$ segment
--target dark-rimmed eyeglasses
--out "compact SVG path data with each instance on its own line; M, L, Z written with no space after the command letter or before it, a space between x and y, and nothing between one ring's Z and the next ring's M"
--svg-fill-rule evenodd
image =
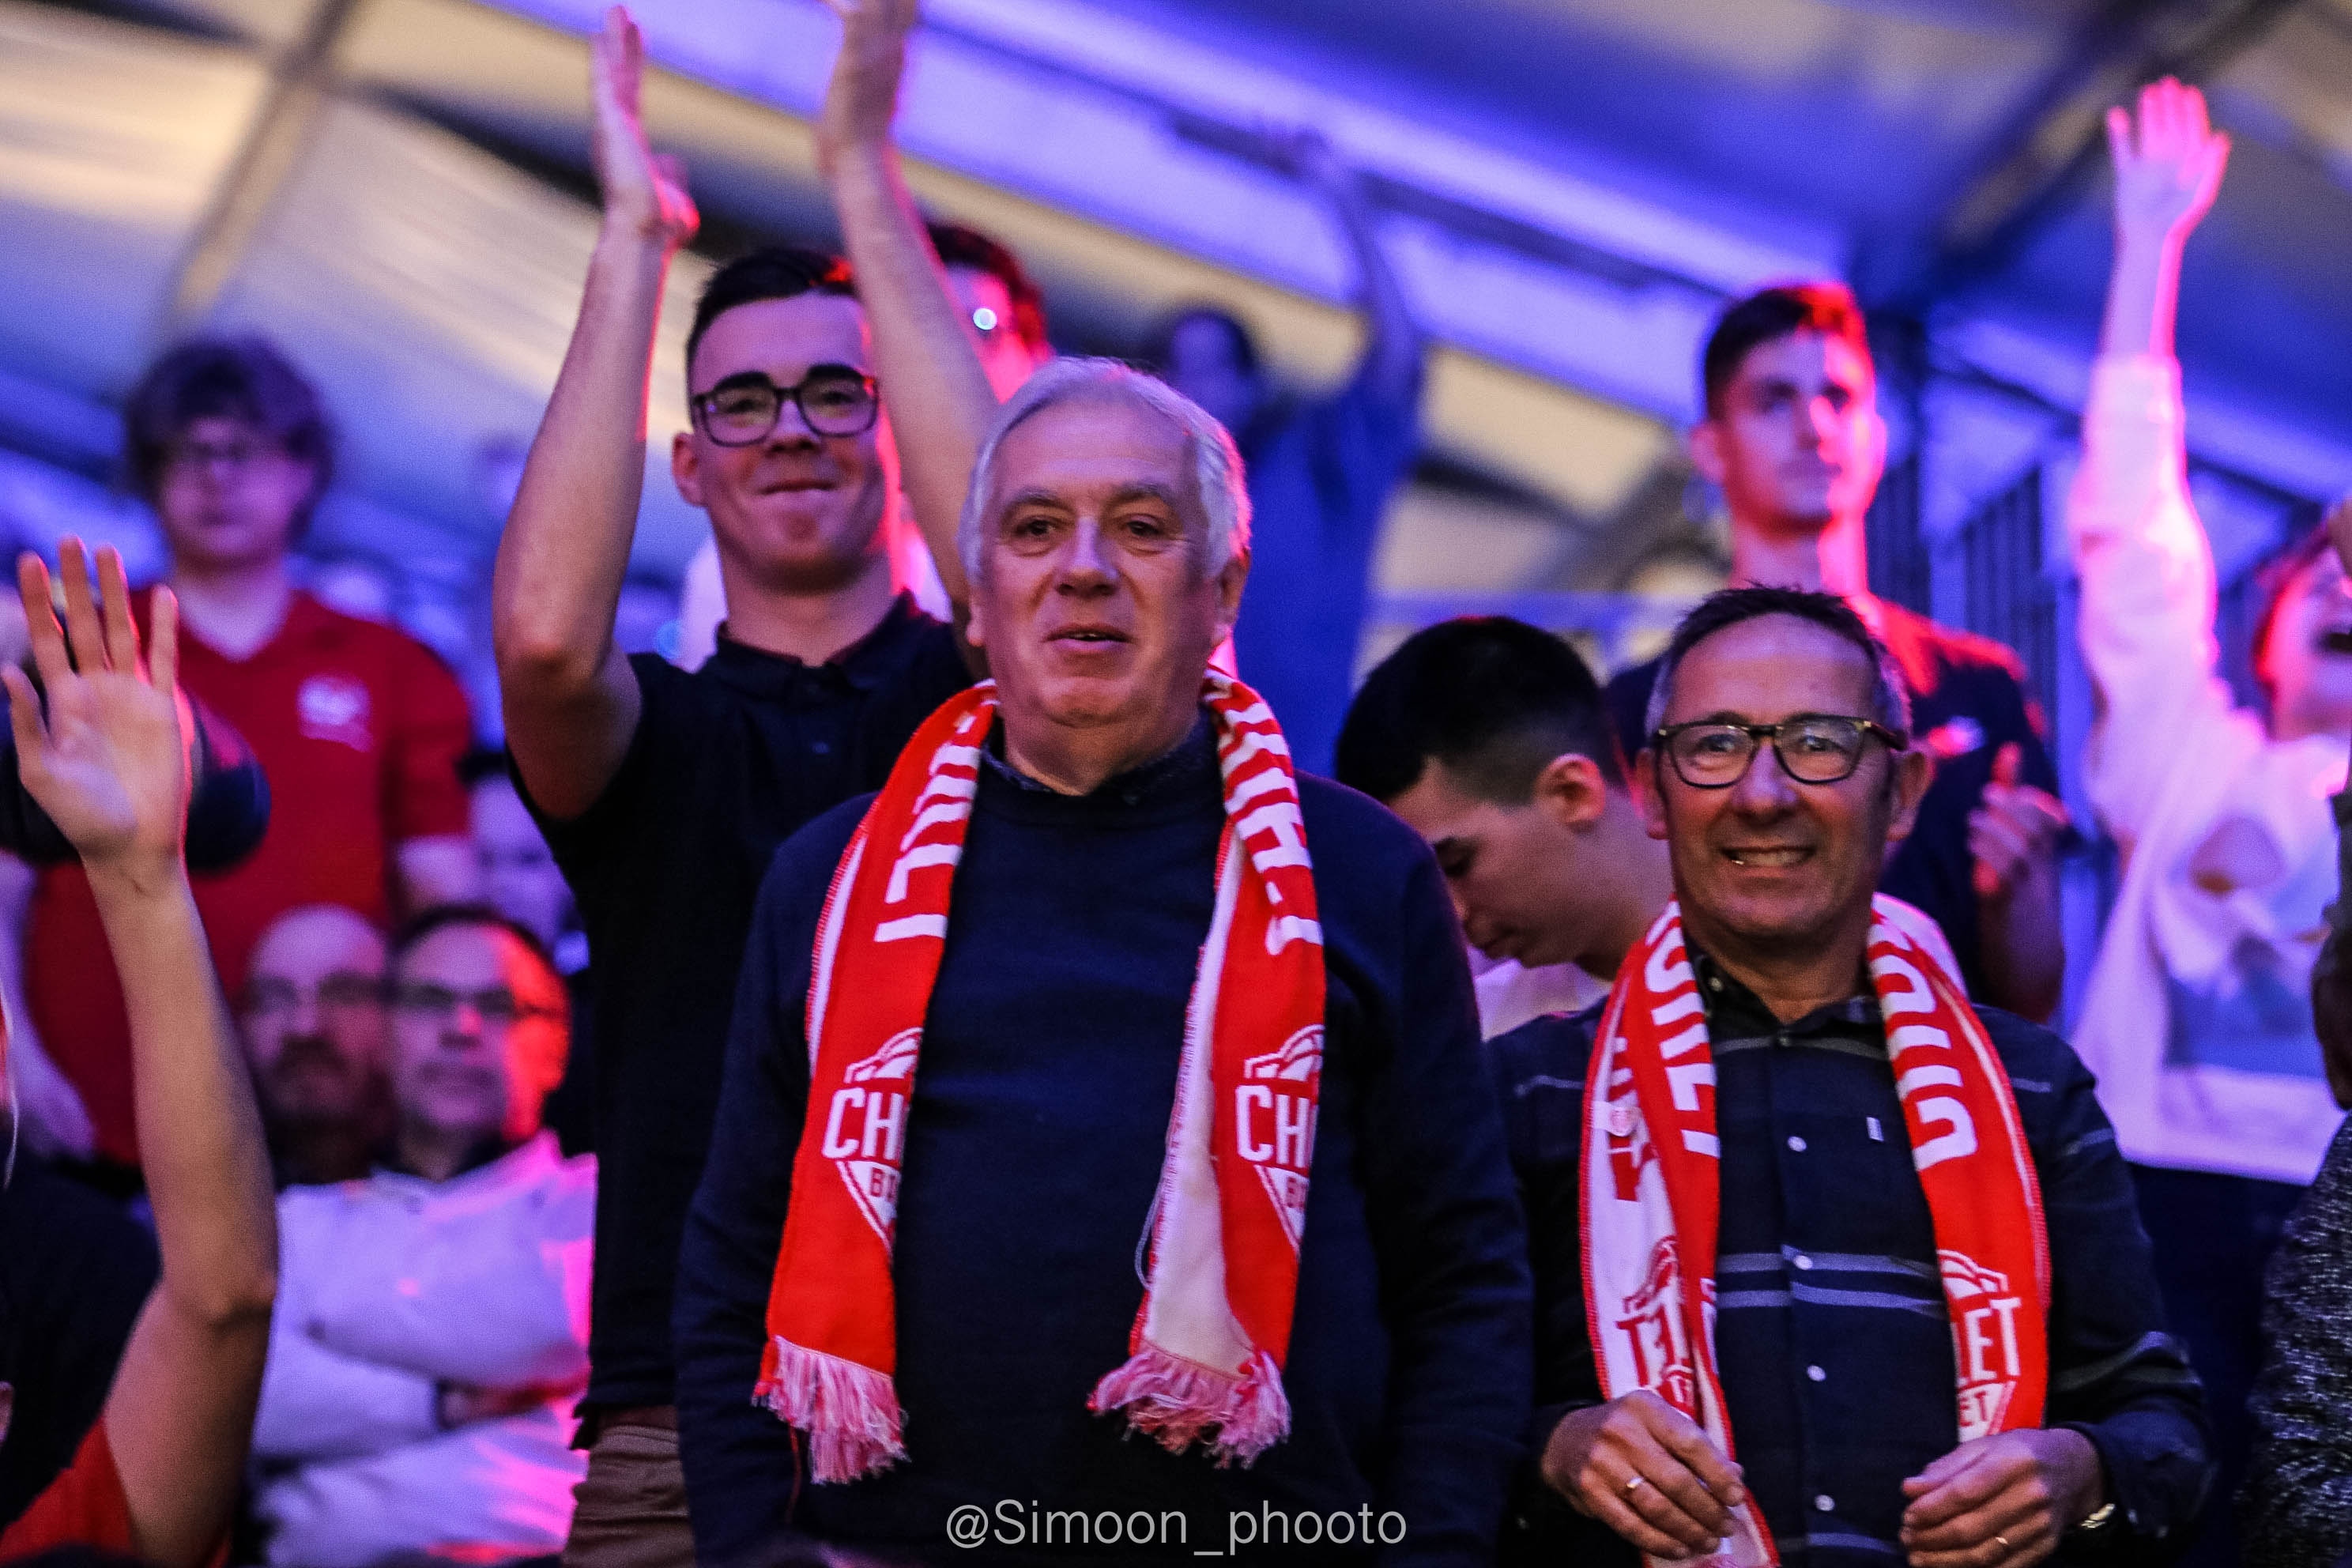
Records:
M873 426L878 412L878 397L875 380L847 365L822 364L812 368L799 384L785 388L759 372L744 372L723 379L709 391L688 398L691 412L705 435L718 446L750 447L765 440L773 433L787 401L796 405L808 429L820 436L846 437L861 434Z
M261 977L249 981L246 994L246 1011L256 1016L271 1016L298 1012L306 997L320 1009L359 1010L381 1007L385 1000L385 987L380 980L349 972L335 972L323 978L314 985L304 985L274 977Z
M1818 784L1840 783L1856 772L1870 737L1877 737L1891 752L1907 749L1907 738L1871 720L1839 715L1801 714L1769 726L1706 719L1661 728L1653 732L1651 745L1671 762L1676 774L1690 787L1717 790L1737 784L1745 777L1760 746L1769 741L1784 772L1797 782Z
M405 983L392 989L392 1006L398 1012L436 1023L453 1018L461 1005L469 1007L486 1026L508 1027L522 1020L559 1016L560 1009L525 1003L504 986L468 994L429 983Z

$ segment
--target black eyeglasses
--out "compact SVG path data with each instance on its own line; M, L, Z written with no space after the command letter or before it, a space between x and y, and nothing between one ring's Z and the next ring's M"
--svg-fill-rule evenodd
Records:
M1762 725L1706 720L1663 727L1653 732L1652 745L1667 758L1685 784L1702 789L1721 789L1737 784L1745 777L1760 745L1769 741L1784 772L1797 782L1819 784L1837 784L1852 775L1860 764L1867 737L1877 736L1892 752L1907 749L1907 738L1873 721L1837 715L1800 714L1775 724Z
M382 1006L385 989L379 980L348 972L336 972L323 978L313 987L271 977L255 978L248 984L246 995L247 1011L257 1016L272 1016L297 1011L307 995L321 1009L359 1010Z
M527 1019L560 1016L560 1009L523 1003L510 990L501 987L473 993L462 993L436 984L412 982L396 986L391 994L394 1009L428 1021L443 1021L454 1016L461 1004L470 1007L487 1026L504 1027Z
M797 385L784 388L757 371L728 376L708 392L689 397L689 407L707 437L720 446L741 447L761 443L773 433L787 400L795 404L811 432L830 437L859 435L874 425L879 407L875 380L846 365L822 364L813 367Z

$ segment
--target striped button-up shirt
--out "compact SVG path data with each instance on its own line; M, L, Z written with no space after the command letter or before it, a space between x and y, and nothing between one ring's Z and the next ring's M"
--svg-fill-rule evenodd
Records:
M1721 1143L1717 1350L1736 1452L1786 1563L1899 1563L1903 1481L1958 1443L1954 1347L1928 1207L1915 1169L1875 1002L1864 993L1783 1025L1748 991L1699 955L1717 1080L1716 1101ZM2009 1074L2042 1192L2053 1269L2047 1424L2081 1430L2099 1450L2116 1513L2109 1527L2070 1542L2058 1561L2166 1556L2166 1538L2192 1517L2209 1477L2201 1396L2179 1345L2166 1333L2130 1182L2087 1072L2057 1036L2000 1011L1979 1012ZM1581 1100L1598 1010L1538 1019L1488 1044L1528 1220L1538 1297L1537 1456L1562 1415L1601 1400L1582 1292L1579 1197ZM1544 1490L1531 1470L1518 1507L1517 1544L1549 1562L1626 1563L1633 1551ZM1591 1554L1557 1554L1572 1541Z

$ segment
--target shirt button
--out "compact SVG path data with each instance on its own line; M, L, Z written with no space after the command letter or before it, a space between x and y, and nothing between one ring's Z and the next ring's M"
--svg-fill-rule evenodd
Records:
M1806 1374L1811 1381L1817 1383L1824 1382L1826 1378L1826 1373L1823 1368L1816 1364L1807 1366Z
M1812 1501L1817 1510L1826 1513L1833 1511L1835 1506L1834 1500L1826 1494L1818 1494Z
M1809 1256L1801 1254L1795 1257L1793 1260L1795 1267L1801 1270L1810 1270L1813 1266L1813 1261Z
M1804 1137L1792 1135L1787 1141L1787 1145L1791 1152L1804 1152L1808 1146Z

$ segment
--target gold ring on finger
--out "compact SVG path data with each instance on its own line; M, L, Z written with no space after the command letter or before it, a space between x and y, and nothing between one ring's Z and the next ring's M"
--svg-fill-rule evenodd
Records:
M1994 1542L2000 1548L2004 1557L2015 1550L2003 1535L1996 1533L1993 1538Z
M1622 1487L1622 1495L1628 1497L1646 1482L1646 1478L1637 1473L1631 1478Z

